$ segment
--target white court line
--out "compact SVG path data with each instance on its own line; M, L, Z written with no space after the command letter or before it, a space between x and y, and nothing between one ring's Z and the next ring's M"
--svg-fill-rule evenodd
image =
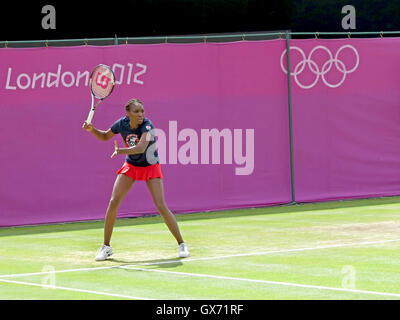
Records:
M9 283L24 285L40 287L45 288L55 289L62 290L79 292L84 293L88 293L106 296L110 296L114 297L130 299L141 300L154 300L156 299L152 299L140 297L136 297L123 295L104 292L88 290L72 288L57 286L56 286L41 284L26 282L16 281L10 280L0 279L0 282L4 282Z
M217 279L238 281L259 283L266 284L284 286L299 287L304 288L335 291L350 293L357 293L374 295L378 295L390 297L395 297L400 298L400 294L394 293L389 293L373 291L359 290L355 289L337 288L331 287L310 285L293 283L280 282L264 280L252 279L231 277L206 274L202 274L181 272L170 271L154 269L149 269L125 266L121 266L121 268L125 269L141 271L153 272L160 273L173 274L182 276L186 276Z
M77 272L86 271L90 271L105 270L115 268L119 268L120 266L118 265L116 266L101 267L85 268L74 269L58 270L46 271L40 272L28 273L16 274L4 275L0 275L0 281L2 278L17 277L33 276L38 275L45 275L49 274L64 273Z
M123 266L119 265L104 267L82 268L78 269L56 270L40 272L30 273L14 274L4 275L0 275L0 278L20 277L51 274L60 273L65 273L87 271L92 271L112 269L117 269L123 267L147 266L165 264L169 264L195 261L199 261L216 260L228 258L241 257L263 255L296 252L308 251L324 249L336 248L354 246L374 245L379 244L383 244L393 242L399 242L400 239L394 239L390 240L387 240L362 242L358 243L338 244L315 247L302 248L292 249L287 249L268 251L263 251L239 254L219 256L210 257L194 258L189 258L172 260L166 261L154 262L135 264L130 264Z
M285 253L318 250L322 249L337 248L353 246L359 246L381 244L393 242L400 242L400 239L394 239L392 240L384 240L372 242L366 242L343 244L337 244L324 246L304 248L291 249L287 249L267 251L255 252L230 255L224 255L212 257L190 258L182 260L180 259L165 261L136 264L132 264L132 266L147 266L163 264L170 264L184 261L185 262L195 261L212 260L216 260L228 258L241 257L262 255L273 254Z

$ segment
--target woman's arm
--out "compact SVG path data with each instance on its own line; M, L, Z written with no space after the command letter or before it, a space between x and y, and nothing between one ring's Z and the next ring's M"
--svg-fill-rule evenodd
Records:
M123 154L127 155L132 154L139 154L144 153L150 141L151 137L151 133L150 132L147 132L143 133L139 142L136 146L131 147L127 148L119 148L116 140L115 143L115 150L113 154L112 153L111 158L116 155Z
M87 131L92 133L96 138L102 141L107 141L111 139L115 134L109 128L107 131L99 130L95 128L94 128L92 124L87 124L85 121L82 128Z

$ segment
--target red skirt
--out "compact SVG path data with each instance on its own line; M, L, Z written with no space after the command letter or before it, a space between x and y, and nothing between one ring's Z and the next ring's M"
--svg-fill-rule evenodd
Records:
M117 174L124 174L129 177L135 180L144 180L146 181L153 178L160 178L162 179L163 177L161 169L161 165L159 163L145 167L142 167L134 166L126 162L125 162L123 166L117 171Z

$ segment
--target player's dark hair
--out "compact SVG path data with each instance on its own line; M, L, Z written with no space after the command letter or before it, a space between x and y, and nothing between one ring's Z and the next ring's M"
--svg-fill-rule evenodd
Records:
M125 106L127 112L128 110L129 112L131 105L142 105L140 106L144 107L143 102L141 100L137 99L130 99Z

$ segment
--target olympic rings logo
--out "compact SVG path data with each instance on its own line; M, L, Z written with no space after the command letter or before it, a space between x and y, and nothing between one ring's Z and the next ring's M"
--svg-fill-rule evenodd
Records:
M303 50L295 46L291 46L289 50L296 50L301 54L302 60L298 63L296 65L293 72L289 72L291 76L293 76L298 86L304 89L309 89L315 86L319 79L321 77L324 84L331 88L337 88L345 81L347 74L354 72L358 68L359 62L359 55L356 49L350 45L345 45L339 48L334 57L330 50L326 46L319 45L312 49L307 58ZM354 52L356 59L355 65L350 69L345 66L344 62L339 59L339 54L346 49L352 50ZM314 81L310 85L305 85L300 82L298 76L305 70L306 64L315 77ZM329 59L323 64L321 70L318 65L312 58L312 57L316 50L323 50L328 53ZM339 82L333 84L328 82L325 75L331 70L333 65L334 65L337 70L343 74ZM282 53L280 61L283 72L287 74L287 69L284 67L283 60L287 51L286 48Z

